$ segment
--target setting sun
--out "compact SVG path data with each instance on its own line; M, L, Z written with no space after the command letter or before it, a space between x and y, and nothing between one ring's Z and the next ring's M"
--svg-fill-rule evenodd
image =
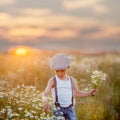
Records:
M15 54L20 56L24 56L27 55L28 51L26 48L18 48L15 50Z
M36 54L38 55L40 52L41 54L40 50L32 48L33 47L21 46L14 46L8 50L9 53L17 56L22 56L20 57L25 56L37 55Z

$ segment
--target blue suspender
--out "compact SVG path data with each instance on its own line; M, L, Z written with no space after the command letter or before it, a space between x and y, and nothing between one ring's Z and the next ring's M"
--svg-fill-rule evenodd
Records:
M56 107L60 107L60 105L58 101L58 97L57 88L57 81L55 75L53 78L55 90L55 105ZM73 105L73 99L74 101L73 92L73 87L72 78L70 77L71 84L72 96L72 100L71 98L72 104L70 105Z

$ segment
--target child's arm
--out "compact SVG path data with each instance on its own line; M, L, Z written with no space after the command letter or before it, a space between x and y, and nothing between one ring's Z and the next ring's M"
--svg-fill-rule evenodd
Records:
M53 79L50 79L48 82L47 86L45 90L42 95L42 99L44 103L44 110L47 112L50 108L50 106L47 100L47 96L50 94L51 90L51 89L53 85L54 84Z
M87 92L81 91L79 90L77 85L74 79L73 80L73 87L74 95L78 97L85 97L93 95L95 95L96 91L97 90L93 89Z
M53 86L53 79L50 79L48 82L47 86L45 90L42 95L42 99L44 100L44 98L45 98L50 94L52 86Z

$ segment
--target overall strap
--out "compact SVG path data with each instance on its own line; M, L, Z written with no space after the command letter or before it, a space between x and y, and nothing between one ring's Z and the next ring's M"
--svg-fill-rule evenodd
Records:
M70 75L71 87L72 93L72 97L71 102L72 100L72 106L73 104L74 99L73 92L73 80L71 76Z
M60 107L60 105L58 101L58 97L57 86L57 81L55 75L53 78L55 90L55 105L56 107ZM70 77L71 85L72 96L71 100L72 104L70 105L73 105L73 99L74 101L73 92L73 81L72 77Z
M53 78L55 90L55 105L56 107L60 107L60 105L58 101L58 97L57 88L57 81L55 75Z

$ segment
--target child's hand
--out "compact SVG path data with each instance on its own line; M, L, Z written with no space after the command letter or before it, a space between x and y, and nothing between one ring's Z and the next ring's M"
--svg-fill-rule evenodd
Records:
M90 92L91 96L95 96L96 94L96 89L92 89Z
M48 102L45 102L44 107L44 111L47 112L50 110L50 106Z

